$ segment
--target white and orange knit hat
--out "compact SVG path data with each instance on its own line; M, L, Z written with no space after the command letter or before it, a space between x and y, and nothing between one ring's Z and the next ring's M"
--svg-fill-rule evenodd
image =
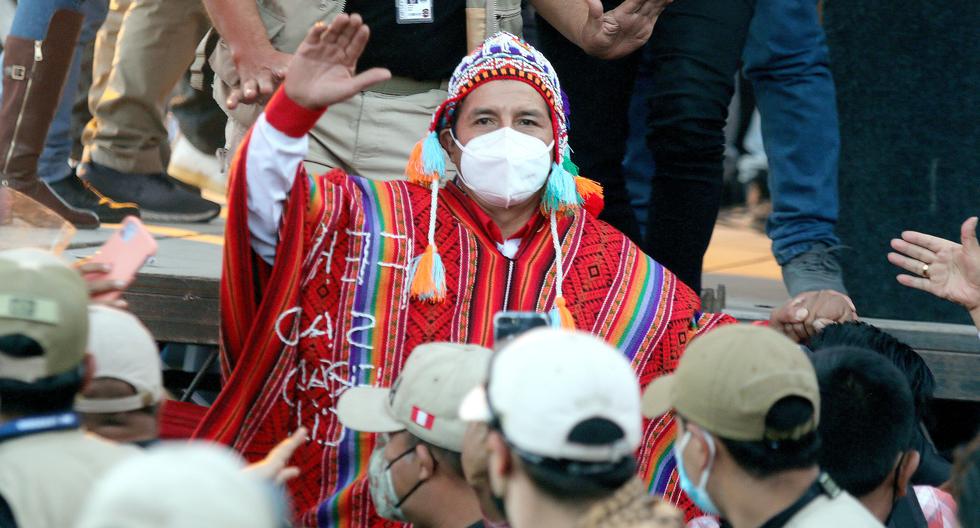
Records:
M555 71L550 63L540 52L518 37L502 31L493 35L460 62L449 81L448 98L434 112L427 135L414 146L406 168L406 176L410 182L432 188L432 202L427 248L413 267L411 293L414 298L432 302L443 302L446 294L444 269L434 240L435 218L439 186L446 178L446 165L444 152L438 140L438 131L452 124L458 104L478 86L493 80L515 80L527 83L538 91L549 106L555 140L552 167L547 180L540 212L549 218L556 255L556 297L552 317L563 326L574 327L574 322L562 294L563 271L561 246L557 231L557 215L572 215L584 208L594 212L602 208L602 189L595 181L578 176L578 169L571 160L568 142L568 106Z

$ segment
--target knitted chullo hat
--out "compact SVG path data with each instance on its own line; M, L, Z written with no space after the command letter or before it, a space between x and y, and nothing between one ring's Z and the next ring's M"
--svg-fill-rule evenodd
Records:
M567 105L557 76L551 64L539 51L512 34L501 32L491 36L479 47L461 61L450 78L447 100L437 108L432 118L428 134L414 146L406 168L406 176L410 182L430 187L433 192L427 249L414 265L411 292L413 298L442 303L446 294L444 270L434 239L437 198L440 182L445 180L445 163L444 152L438 140L438 132L452 123L457 106L469 94L484 83L495 80L514 80L524 82L536 89L549 106L555 141L552 164L541 206L541 213L549 218L556 255L556 297L552 318L566 328L575 326L562 294L563 269L561 245L558 237L556 215L573 215L588 202L601 201L601 187L595 182L578 176L578 169L570 159L567 128L568 124Z

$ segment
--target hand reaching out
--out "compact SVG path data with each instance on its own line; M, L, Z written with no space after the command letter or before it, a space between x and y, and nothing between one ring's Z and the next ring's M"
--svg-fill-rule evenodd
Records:
M125 310L129 307L127 301L121 297L127 286L125 282L103 278L112 270L111 265L106 263L81 261L74 264L75 269L85 281L93 303L102 304L115 308ZM105 296L111 293L116 295Z
M928 292L936 296L964 306L980 325L980 308L980 248L976 233L978 217L970 217L961 225L961 244L923 233L912 231L903 232L901 238L891 240L891 246L895 251L888 254L887 259L894 265L915 275L898 275L897 280L902 285Z
M858 319L856 308L849 297L839 292L831 290L805 291L772 312L770 320L770 327L783 333L797 342L805 342L829 325Z
M231 109L235 109L239 104L251 104L265 101L275 90L285 75L291 56L275 49L270 44L262 47L253 48L242 54L235 57L236 70L240 80L239 84L231 89L226 102L227 106Z
M385 68L375 68L356 74L356 65L369 39L369 29L358 15L339 14L329 26L318 24L312 27L290 61L285 80L284 88L290 99L307 108L318 109L346 100L370 86L391 78L391 73Z
M286 465L296 450L306 439L307 431L305 427L300 427L291 436L280 442L273 448L265 458L246 467L245 471L275 484L280 485L298 476L300 472L298 467Z
M604 13L601 0L588 0L588 17L582 29L580 37L583 49L591 55L604 59L614 59L622 57L641 47L649 39L659 15L672 0L626 0L614 9Z

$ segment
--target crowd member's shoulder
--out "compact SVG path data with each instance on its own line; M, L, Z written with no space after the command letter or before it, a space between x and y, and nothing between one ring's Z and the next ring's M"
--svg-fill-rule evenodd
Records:
M866 508L851 495L843 491L833 497L823 495L815 499L790 520L785 526L789 528L825 528L829 526L835 526L853 528L877 528L883 526Z

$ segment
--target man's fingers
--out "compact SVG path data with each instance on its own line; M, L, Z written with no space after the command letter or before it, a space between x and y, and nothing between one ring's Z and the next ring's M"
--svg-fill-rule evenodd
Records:
M362 54L370 38L370 28L366 25L361 25L357 32L352 37L346 48L346 54L355 64Z
M651 18L658 15L662 11L665 4L662 0L644 0L636 14L644 17Z
M357 89L357 91L362 91L375 84L386 81L391 78L391 72L385 68L372 68L355 76L352 81Z
M907 257L898 253L890 252L887 256L888 261L892 264L909 272L919 275L923 274L923 267L924 263L918 260Z
M951 245L955 245L955 243L938 237L915 231L906 231L902 233L901 238L906 241L912 244L923 247L935 253Z
M961 226L961 243L967 251L980 251L980 245L977 238L976 231L978 223L978 217L975 216L967 219Z
M320 41L325 33L327 32L328 26L321 21L316 23L308 32L305 41L309 46L316 46Z
M589 21L596 21L602 18L604 11L603 6L600 0L586 0L588 8L588 15Z
M83 275L87 274L106 273L110 272L112 268L110 264L101 262L82 262L75 265L76 271Z
M242 83L241 96L240 102L248 104L253 103L258 94L258 84L255 79L248 79Z
M342 13L335 17L333 21L330 24L326 33L323 38L323 41L327 43L336 43L340 34L342 34L345 29L350 22L350 18L348 14Z
M901 274L896 277L897 281L904 286L917 289L931 293L931 282L925 278Z
M345 50L347 50L352 40L359 30L364 25L359 14L351 14L349 23L344 26L337 39L337 45Z
M276 81L273 77L273 73L271 72L264 72L258 79L258 91L260 96L265 97L271 95L275 90L278 83Z
M925 263L932 263L935 259L935 253L923 247L913 244L901 239L892 239L889 244L895 251Z
M242 99L242 94L240 88L233 88L229 94L226 100L226 106L230 109L235 109L240 103Z
M285 468L278 472L275 478L275 485L282 485L300 475L300 469L295 466L290 466Z

